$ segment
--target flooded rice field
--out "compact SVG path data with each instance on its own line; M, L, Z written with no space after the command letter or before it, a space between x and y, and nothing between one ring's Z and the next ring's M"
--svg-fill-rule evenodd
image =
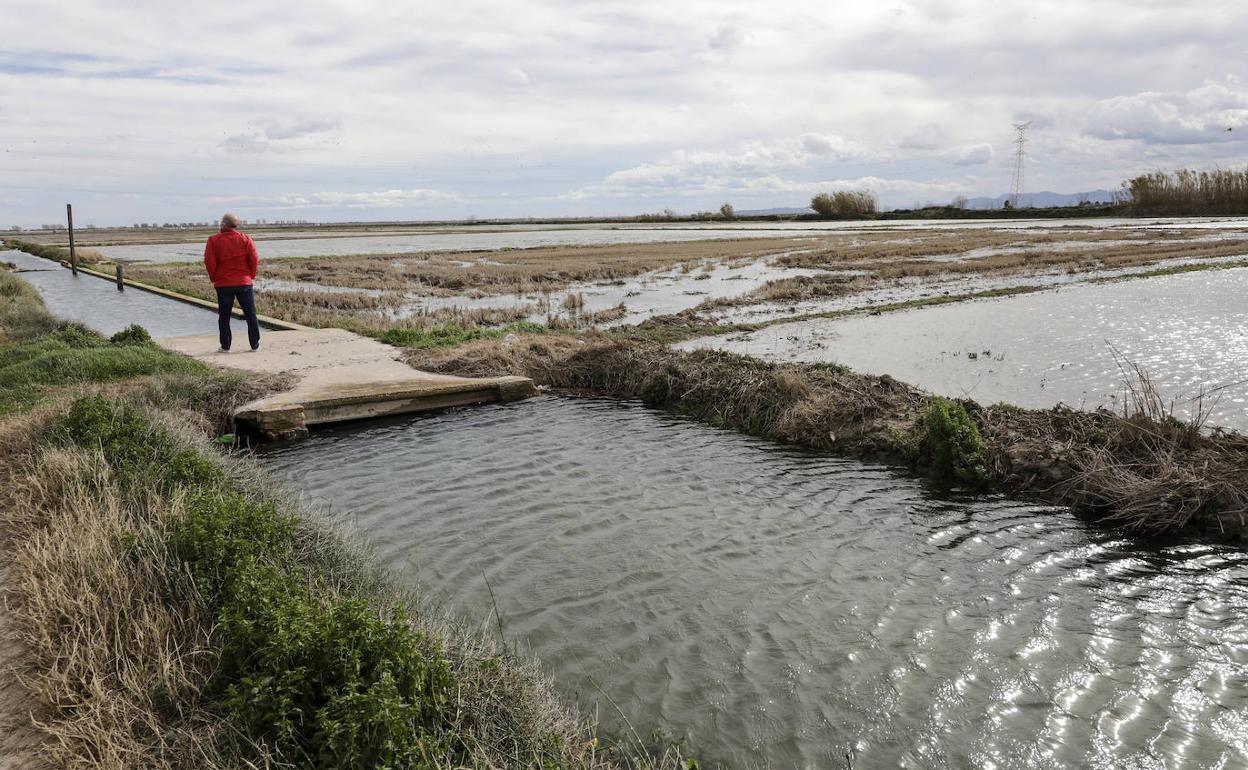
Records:
M290 239L256 239L261 259L281 257L328 257L367 254L410 253L432 251L464 251L634 243L680 242L733 238L775 238L777 233L771 230L647 229L621 228L560 228L545 230L522 230L442 233L423 233ZM103 246L97 249L109 259L131 262L195 261L203 258L203 241L188 243Z
M971 398L982 403L1006 402L1028 407L1048 407L1060 402L1082 409L1115 404L1124 386L1118 357L1143 366L1162 394L1176 400L1176 413L1187 414L1196 406L1187 401L1204 389L1212 391L1203 405L1211 411L1210 424L1248 430L1248 268L1230 268L1109 283L1077 285L1031 294L870 315L779 324L754 332L690 341L682 348L710 347L779 361L838 362L865 373L886 374L942 395Z
M681 420L626 403L544 397L520 404L479 408L317 433L305 443L267 449L258 458L273 474L373 540L384 563L490 629L490 580L506 637L535 653L568 696L595 705L611 732L666 730L705 762L735 767L1242 767L1248 765L1248 554L1226 547L1132 540L1085 525L1067 511L994 498L939 494L887 468L815 455Z
M1121 228L1233 230L1248 227L1247 218L1155 219L1091 218L1087 219L949 220L894 220L830 222L741 222L646 224L533 226L529 225L467 227L397 227L360 236L350 230L274 231L256 235L262 257L336 256L437 251L461 251L605 244L675 242L730 238L772 238L790 231L795 235L889 230L893 231L967 229L1035 230L1039 229L1094 230ZM203 256L203 239L181 242L102 245L97 248L109 259L132 262L198 261Z
M709 307L702 312L706 319L717 324L743 324L772 322L780 319L869 308L878 306L987 292L1040 286L1057 287L1146 274L1153 272L1201 264L1244 265L1248 254L1225 257L1163 260L1133 267L1083 270L1079 271L1039 269L1003 275L947 275L903 277L873 288L853 292L842 296L800 300L771 301L765 300Z
M0 251L0 260L18 265L19 277L31 284L39 291L49 311L59 318L80 323L108 337L134 323L142 324L154 337L178 336L194 334L214 334L217 329L216 312L132 288L119 292L113 282L84 274L74 275L67 269L54 262L18 251ZM245 322L235 318L232 328L245 334Z
M606 327L638 323L656 316L677 313L697 306L708 300L740 297L776 279L814 275L821 271L804 268L787 268L774 266L770 257L756 260L741 260L729 263L708 261L699 265L649 272L636 277L608 282L584 282L555 292L476 297L411 297L409 302L392 313L392 317L401 318L412 314L446 308L462 309L528 307L533 311L528 320L541 323L552 317L571 319L578 315L599 313L616 308L624 308L619 316L599 325Z

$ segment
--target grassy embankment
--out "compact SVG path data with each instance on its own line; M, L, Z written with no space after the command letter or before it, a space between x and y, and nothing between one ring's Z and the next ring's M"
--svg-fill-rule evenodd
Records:
M5 247L23 251L30 254L58 262L71 260L69 248L18 239L8 239L3 242ZM104 255L95 249L76 247L74 252L79 264L88 265L94 265L106 261Z
M28 284L0 272L0 374L7 394L0 430L0 524L5 534L5 607L31 657L21 674L42 705L34 719L51 742L50 764L69 767L547 767L554 768L675 767L681 762L673 751L659 758L600 747L590 726L562 705L539 670L509 654L503 644L424 607L401 591L360 552L272 488L248 457L224 455L209 438L227 426L230 406L269 387L236 379L155 347L138 328L108 340L50 317Z

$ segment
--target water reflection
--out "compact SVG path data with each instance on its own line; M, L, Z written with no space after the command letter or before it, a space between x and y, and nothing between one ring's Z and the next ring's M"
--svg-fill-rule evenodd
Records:
M702 758L735 766L843 767L849 751L855 767L1233 767L1248 763L1248 558L1224 547L1139 542L1088 528L1063 510L992 499L933 496L922 484L879 467L798 452L618 403L544 398L518 405L490 407L315 434L309 442L269 451L260 458L276 475L375 538L382 559L477 618L492 606L481 573L488 574L510 635L531 646L568 694L592 705L602 685L643 735L660 726L685 739ZM610 728L623 728L605 701L600 712Z
M1164 396L1174 401L1176 412L1186 415L1196 407L1187 401L1203 388L1217 390L1203 404L1212 409L1211 423L1248 431L1248 268L1232 268L1096 285L1078 285L1035 294L946 305L878 315L781 324L752 333L694 341L682 347L712 347L776 360L840 362L860 371L889 375L939 394L971 398L986 404L1001 401L1029 407L1049 407L1060 401L1078 408L1117 404L1123 388L1123 376L1114 353L1143 366Z

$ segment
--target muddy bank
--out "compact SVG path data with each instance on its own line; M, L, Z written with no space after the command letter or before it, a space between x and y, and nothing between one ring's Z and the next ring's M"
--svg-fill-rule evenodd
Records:
M1205 434L1190 424L1169 419L1145 391L1123 414L1056 409L1032 410L1003 405L985 407L970 401L948 402L889 377L858 374L834 365L772 364L747 357L710 351L680 352L652 343L619 341L600 335L565 337L514 335L501 341L481 341L450 349L410 351L405 358L420 369L466 376L521 374L540 384L571 393L634 399L715 425L810 448L860 458L907 465L952 484L980 486L1070 506L1094 519L1144 535L1183 531L1222 541L1243 541L1248 535L1248 438L1235 434Z

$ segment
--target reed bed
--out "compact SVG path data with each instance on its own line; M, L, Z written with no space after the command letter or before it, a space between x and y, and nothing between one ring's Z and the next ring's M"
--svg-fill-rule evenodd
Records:
M1123 184L1124 193L1129 197L1133 209L1140 214L1163 215L1221 215L1232 216L1248 214L1248 168L1203 170L1181 169L1170 171L1157 171L1132 178Z
M808 207L822 218L832 218L836 217L855 218L870 216L877 214L879 210L878 199L874 193L867 191L838 191L830 193L824 192L813 196Z

